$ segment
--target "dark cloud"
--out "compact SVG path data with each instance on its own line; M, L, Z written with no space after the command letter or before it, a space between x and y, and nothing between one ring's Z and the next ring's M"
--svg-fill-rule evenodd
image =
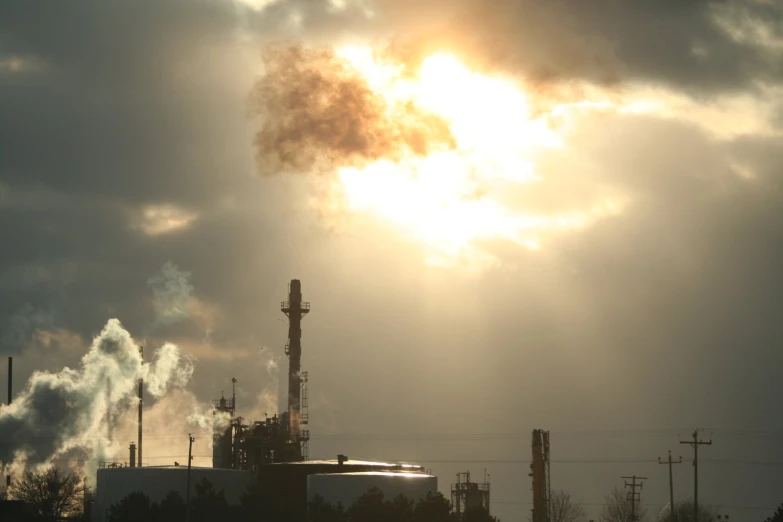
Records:
M28 310L21 338L2 348L16 354L17 383L56 357L22 346L35 328L62 329L89 339L115 314L134 335L154 319L153 295L146 282L169 260L189 274L194 296L221 311L211 336L211 349L222 357L203 355L192 386L201 399L217 398L232 376L239 378L242 409L250 410L269 380L261 347L282 358L287 330L279 306L290 278L299 277L313 308L304 323L304 365L310 372L311 393L338 407L312 411L314 457L342 453L373 458L526 459L525 441L354 441L319 438L329 426L339 432L455 434L521 432L541 427L564 431L703 426L783 431L774 414L779 394L781 266L783 262L780 137L743 136L728 143L715 141L690 124L626 116L584 120L560 162L553 157L539 163L545 182L526 196L532 208L608 186L630 197L625 212L559 238L532 255L508 244L490 245L506 264L472 279L459 273L422 267L422 247L358 215L354 234L326 233L308 208L302 179L254 177L253 132L245 116L262 46L234 40L237 27L256 30L260 39L276 37L293 9L303 10L301 29L281 29L317 42L356 31L387 44L391 36L401 37L392 54L414 64L426 46L449 41L478 63L543 80L648 80L696 94L749 88L754 79L773 80L781 73L760 45L734 42L710 20L708 2L480 2L396 2L376 5L376 18L368 20L358 6L341 13L330 11L326 2L281 2L258 14L221 2L70 3L66 6L11 2L0 3L0 54L35 58L38 67L0 75L0 287L3 327ZM773 475L740 466L736 474L705 463L703 479L707 501L779 503ZM556 439L558 458L584 458L584 454L653 458L678 442L677 435L626 440L621 448L611 440ZM626 468L555 467L556 480L588 502L598 502ZM199 217L169 234L147 235L133 221L147 205L178 205ZM777 447L765 448L716 433L715 458L783 459ZM498 464L491 471L495 498L519 501L527 467ZM206 336L202 324L187 318L164 333L195 346ZM774 20L780 4L746 3L755 16ZM666 499L666 480L650 480L649 499ZM445 485L463 463L433 465ZM521 516L520 506L497 505L503 520ZM733 164L748 168L756 178L740 179ZM708 51L703 56L689 52L694 44ZM78 364L75 350L63 364Z
M294 12L301 15L300 35L323 39L333 35L362 34L369 38L395 38L419 54L442 48L456 50L475 66L491 68L522 75L533 81L544 84L585 80L607 84L633 80L672 85L698 95L749 88L758 80L779 81L783 76L780 58L776 51L757 39L735 37L741 29L752 35L762 23L770 36L780 38L779 22L783 17L783 7L777 2L744 2L725 0L683 2L675 0L613 0L574 2L559 0L548 2L508 0L490 3L476 0L379 0L375 2L350 2L344 11L331 10L328 2L294 1L277 3L266 11L263 21L273 20L282 25ZM375 15L368 18L365 7L369 7ZM256 24L262 29L260 16Z

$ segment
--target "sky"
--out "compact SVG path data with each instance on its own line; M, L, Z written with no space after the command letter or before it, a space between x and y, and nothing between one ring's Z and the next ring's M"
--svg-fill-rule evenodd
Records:
M279 308L291 279L299 279L312 310L303 323L303 369L309 371L311 457L411 460L433 469L445 493L459 470L491 475L493 512L503 520L522 520L532 508L528 465L532 429L552 432L552 488L567 489L596 519L604 496L628 474L648 477L641 497L655 513L668 501L668 474L657 457L684 456L674 472L676 498L692 495L691 449L678 443L698 428L715 443L701 452L699 497L739 521L764 520L783 500L777 487L783 477L781 397L783 244L783 5L772 0L710 1L356 0L220 0L38 3L10 0L0 4L0 349L14 358L16 392L23 395L33 372L80 368L116 328L115 317L147 354L171 342L188 378L147 405L144 460L158 465L186 459L188 432L196 433L196 465L210 465L207 403L236 384L239 413L250 420L275 411L285 375L287 324ZM135 434L133 409L120 399L111 403L118 428L88 449L122 460ZM124 379L156 371L134 365ZM78 440L57 457L79 453Z

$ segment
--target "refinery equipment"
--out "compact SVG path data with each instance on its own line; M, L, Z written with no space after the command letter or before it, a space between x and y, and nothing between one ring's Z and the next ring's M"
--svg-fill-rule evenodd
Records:
M266 464L307 460L308 452L309 431L300 428L308 423L307 402L307 372L301 372L301 320L310 311L310 302L302 302L301 281L294 279L289 286L289 299L281 303L281 310L289 319L288 342L285 347L285 352L289 359L287 412L245 425L241 417L236 417L236 396L233 392L231 399L222 398L214 402L213 414L226 414L230 420L229 426L224 430L215 433L213 443L213 466L217 468L246 469L254 470ZM232 384L236 384L236 379L232 379Z
M532 477L533 486L533 522L549 522L551 513L550 506L551 491L550 472L550 451L549 432L537 429L532 432L532 459L530 476Z
M470 478L470 471L457 473L457 483L451 485L451 489L452 507L457 516L463 516L467 510L476 507L481 507L489 514L490 506L490 485L488 477L485 475L484 482L472 482Z

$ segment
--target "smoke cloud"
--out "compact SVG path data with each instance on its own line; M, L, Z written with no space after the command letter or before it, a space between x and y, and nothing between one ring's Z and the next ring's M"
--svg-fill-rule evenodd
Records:
M371 89L366 80L345 60L328 48L276 47L265 49L262 55L265 73L257 82L251 95L251 111L262 120L262 128L256 135L254 140L258 161L263 173L269 175L283 172L328 171L338 166L359 166L383 158L395 160L407 153L423 156L438 148L454 148L455 141L447 124L443 118L408 101L390 102Z
M0 408L0 461L7 465L21 460L28 466L40 465L74 448L80 448L96 458L104 457L111 444L109 435L119 422L120 415L136 404L134 396L138 379L143 378L149 383L148 390L153 397L159 397L170 388L185 385L193 371L192 361L180 354L175 345L166 344L156 353L152 363L144 363L141 358L139 347L117 319L111 319L93 342L78 369L65 368L58 373L35 372L27 383L27 387L12 404Z
M279 366L280 356L274 354L265 346L260 352L260 364L262 364L267 374L268 379L263 388L257 397L255 407L246 415L250 418L257 419L262 419L267 415L276 414L280 408L279 401L279 388L280 384L279 373L280 369Z
M153 302L155 314L155 321L152 327L171 324L187 317L189 313L188 308L194 289L190 282L191 273L179 269L177 265L171 262L166 262L162 268L159 274L148 279L148 285L153 293Z

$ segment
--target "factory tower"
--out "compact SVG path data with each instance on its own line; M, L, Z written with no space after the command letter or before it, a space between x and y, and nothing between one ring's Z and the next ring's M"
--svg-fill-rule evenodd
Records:
M301 425L307 423L307 417L303 415L303 409L306 410L306 387L306 375L301 372L301 355L302 351L301 342L302 331L301 322L310 309L310 302L302 302L301 282L297 279L290 281L289 290L289 300L281 302L281 311L289 318L289 329L288 342L285 347L285 352L289 359L288 388L288 431L290 440L305 447L309 438L309 432L300 429Z

